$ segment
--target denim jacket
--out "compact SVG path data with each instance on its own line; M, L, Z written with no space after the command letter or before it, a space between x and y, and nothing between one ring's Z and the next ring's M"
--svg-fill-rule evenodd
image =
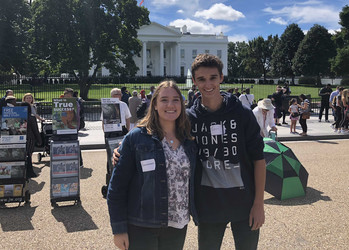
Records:
M113 171L109 186L107 198L111 225L113 234L117 234L126 233L128 224L144 227L155 228L167 227L168 223L168 194L167 179L165 157L160 139L155 135L149 135L144 127L134 129L126 135L120 148L120 157L118 162ZM195 223L197 220L196 211L194 207L194 181L193 174L195 170L197 151L196 145L194 141L186 140L183 144L184 150L190 161L191 173L189 184L189 209Z

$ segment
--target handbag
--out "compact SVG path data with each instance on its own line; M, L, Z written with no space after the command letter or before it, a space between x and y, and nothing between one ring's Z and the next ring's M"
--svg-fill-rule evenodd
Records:
M291 117L295 118L299 116L300 114L297 112L295 112L291 114Z
M307 111L307 112L302 113L302 119L310 119L310 112Z

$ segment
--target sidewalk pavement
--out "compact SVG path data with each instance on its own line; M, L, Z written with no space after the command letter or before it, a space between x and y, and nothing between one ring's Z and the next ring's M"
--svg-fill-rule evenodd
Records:
M333 129L329 126L333 123L333 116L330 117L330 122L318 122L318 115L314 115L307 121L308 129L308 136L301 136L297 134L290 134L290 123L291 123L289 118L286 119L287 125L278 126L277 137L279 141L296 141L317 140L340 139L349 139L349 134L341 134L335 133ZM79 131L79 139L82 150L89 149L101 149L105 148L104 135L101 121L86 121L86 126L84 130ZM302 132L301 125L297 122L296 131Z

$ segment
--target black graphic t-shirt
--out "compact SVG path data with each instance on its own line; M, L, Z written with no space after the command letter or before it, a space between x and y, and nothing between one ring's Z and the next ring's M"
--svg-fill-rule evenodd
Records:
M207 111L201 104L201 98L188 112L192 126L192 134L195 138L199 149L199 160L197 170L195 174L195 202L199 217L199 222L221 222L242 220L247 218L254 199L254 170L252 162L255 160L263 159L263 141L260 135L259 127L251 110L244 108L241 103L236 97L222 92L223 98L223 103L220 109L214 112Z

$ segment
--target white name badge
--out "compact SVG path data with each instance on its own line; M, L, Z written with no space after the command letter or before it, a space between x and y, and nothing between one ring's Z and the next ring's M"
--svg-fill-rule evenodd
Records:
M221 135L223 134L222 125L211 125L210 127L211 135Z
M153 159L147 159L149 160L145 160L141 161L142 170L143 172L154 171L155 169L155 160Z

